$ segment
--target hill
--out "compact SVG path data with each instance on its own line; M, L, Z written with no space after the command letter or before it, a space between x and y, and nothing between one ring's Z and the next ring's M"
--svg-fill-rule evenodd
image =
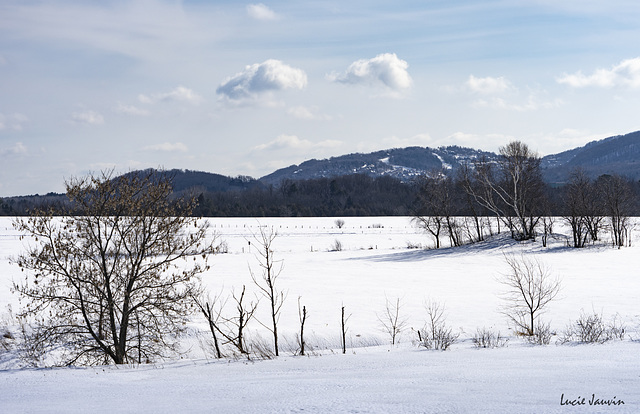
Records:
M439 171L454 175L460 166L483 157L489 160L494 160L499 156L492 152L457 146L447 146L438 148L422 147L396 148L366 154L356 153L320 160L314 159L295 165L280 169L259 179L265 184L278 186L283 180L299 180L321 178L328 178L352 174L365 174L373 177L390 176L407 183L417 176ZM593 179L603 174L619 174L636 180L640 178L640 130L629 134L611 137L601 140L591 142L582 147L543 157L541 164L545 181L554 184L560 184L566 181L572 170L580 167Z

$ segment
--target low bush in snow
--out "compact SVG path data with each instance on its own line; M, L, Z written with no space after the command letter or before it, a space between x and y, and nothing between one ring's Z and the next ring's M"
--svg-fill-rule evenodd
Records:
M452 329L446 324L446 320L444 312L444 305L437 302L427 302L425 305L427 316L427 320L424 326L418 333L420 345L428 349L441 350L446 350L457 341L460 333L454 333Z
M491 330L485 327L481 328L478 328L472 339L473 344L478 348L494 348L507 346L508 338L502 337L499 331L497 332Z
M597 313L587 314L582 312L578 319L571 324L566 328L560 341L562 343L576 342L583 343L603 343L615 339L624 339L625 333L625 327L617 315L613 318L611 322L607 324L603 321L602 315Z

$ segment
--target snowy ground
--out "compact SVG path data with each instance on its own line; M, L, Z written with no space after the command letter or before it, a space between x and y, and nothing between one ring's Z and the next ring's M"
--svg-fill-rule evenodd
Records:
M640 280L637 276L640 248L634 246L617 250L604 243L579 250L568 248L560 235L544 249L539 242L519 244L501 236L474 245L436 250L408 249L407 245L431 246L431 240L402 217L344 218L345 226L338 230L332 218L262 219L211 219L212 227L228 245L228 253L214 257L212 270L202 278L212 293L227 294L245 284L249 292L258 292L251 282L249 267L259 272L257 260L247 241L263 225L273 226L279 233L274 243L275 257L285 264L278 283L288 293L281 320L284 349L293 349L298 326L297 299L308 309L307 340L316 350L314 357L293 357L290 352L274 361L215 360L201 345L207 336L194 334L184 343L188 352L183 359L138 367L19 369L10 357L0 359L0 412L401 412L616 412L640 412ZM583 312L602 314L606 322L615 315L627 326L626 340L597 345L564 345L530 346L514 335L499 309L502 305L500 275L507 271L504 254L536 255L562 280L562 290L544 317L558 333ZM460 342L444 353L414 347L416 335L410 328L420 329L425 321L424 301L433 300L446 304L447 322L460 336ZM10 280L19 273L6 257L20 252L20 243L8 219L0 219L0 321L7 318L6 303L18 310L18 300L9 291ZM398 346L391 347L376 318L384 310L385 297L402 303L401 313L409 319L408 327ZM475 349L471 340L477 328L489 327L510 338L506 348ZM350 315L347 355L338 354L341 306ZM596 399L621 401L625 404L606 406L588 404L594 393ZM253 336L268 336L258 323L251 327ZM584 405L561 405L561 401L583 402L578 397L585 398ZM195 318L194 331L205 328L202 320ZM265 302L259 307L260 318L266 320ZM338 239L343 251L330 251Z

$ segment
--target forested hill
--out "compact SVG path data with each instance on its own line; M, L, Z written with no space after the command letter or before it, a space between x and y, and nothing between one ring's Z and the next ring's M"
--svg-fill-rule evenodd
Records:
M419 147L397 148L365 154L358 153L345 155L322 160L312 159L299 164L280 169L259 179L265 184L278 186L283 180L299 180L321 178L329 178L352 174L365 174L373 177L388 176L396 178L404 182L409 182L415 177L439 171L453 177L462 164L471 164L478 159L494 160L498 157L496 153L456 146L448 146L439 148ZM640 179L640 130L629 134L611 137L597 141L593 141L582 147L542 157L541 166L546 183L559 184L565 183L570 173L576 168L581 168L592 180L603 174L617 174L636 180Z
M437 148L417 147L379 151L367 154L350 154L323 160L311 160L278 170L258 180L247 176L230 177L207 172L175 169L166 172L172 177L175 193L179 195L187 192L198 195L201 201L200 214L216 216L309 215L386 215L409 214L417 193L415 179L439 171L454 178L461 165L470 164L479 159L496 160L499 155L489 152L455 146ZM636 183L640 178L640 131L591 142L584 146L542 158L541 169L545 182L553 187L562 186L575 168L581 168L592 181L602 175L620 175ZM0 215L23 215L35 206L54 205L67 202L63 194L50 193L46 195L23 196L0 199Z

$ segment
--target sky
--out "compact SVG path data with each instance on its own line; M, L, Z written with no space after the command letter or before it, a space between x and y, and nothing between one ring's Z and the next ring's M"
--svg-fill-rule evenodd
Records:
M125 172L142 168L186 169L258 178L281 168L307 160L400 147L457 145L492 151L518 138L542 155L554 154L594 140L640 130L640 2L633 0L522 0L338 1L331 0L258 2L187 0L121 0L77 1L1 0L0 9L0 197L64 191L64 180L102 171Z

